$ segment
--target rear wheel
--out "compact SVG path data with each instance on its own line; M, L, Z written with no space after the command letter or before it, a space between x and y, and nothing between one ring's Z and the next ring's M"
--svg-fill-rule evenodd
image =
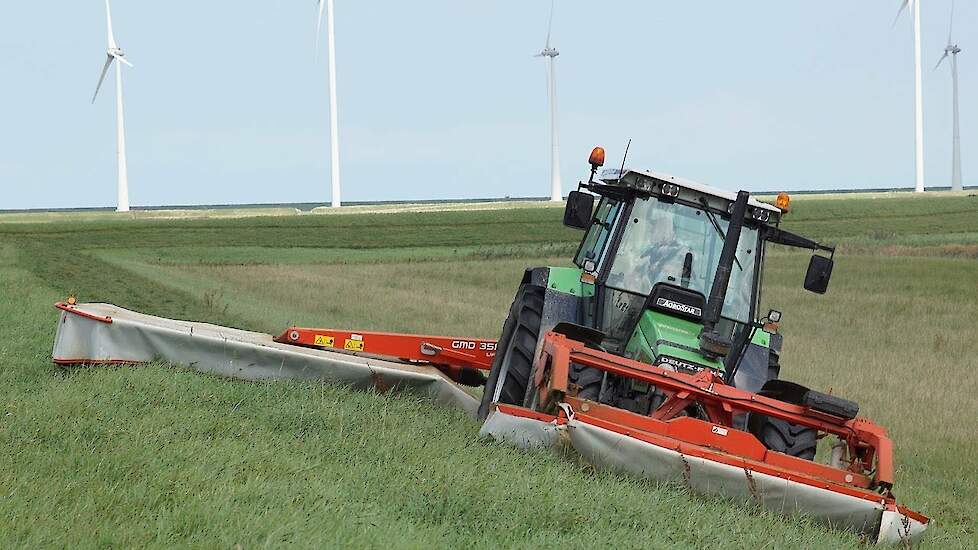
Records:
M524 400L534 359L541 326L545 291L543 287L532 285L522 285L518 291L504 325L479 409L479 417L483 419L488 415L490 406L495 400L501 403L522 405ZM494 399L498 389L498 400Z

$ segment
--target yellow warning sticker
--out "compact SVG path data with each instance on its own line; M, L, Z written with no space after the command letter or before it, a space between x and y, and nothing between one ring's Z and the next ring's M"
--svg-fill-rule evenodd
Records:
M351 351L364 351L364 343L362 340L346 339L344 346L345 349Z
M330 347L334 347L335 342L335 338L332 336L320 335L316 334L314 340L314 345L321 346Z

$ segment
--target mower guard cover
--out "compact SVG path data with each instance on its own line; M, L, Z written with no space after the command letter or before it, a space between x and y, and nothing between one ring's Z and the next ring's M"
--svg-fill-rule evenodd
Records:
M379 358L358 353L327 351L274 340L271 335L195 322L178 321L138 313L108 304L56 304L61 311L52 358L58 365L137 364L162 361L204 372L242 380L322 380L366 390L403 392L424 397L475 416L479 402L437 368L421 363ZM862 498L737 466L688 455L593 424L587 414L576 414L571 404L561 402L556 416L507 405L495 405L479 434L526 448L559 448L577 452L593 465L659 481L683 483L697 493L726 497L734 501L754 502L776 513L808 515L829 526L871 536L880 544L916 542L929 524L927 518L885 500ZM290 329L286 332L300 345L306 331Z
M138 313L108 304L57 304L62 311L57 330L52 361L60 365L109 364L134 364L162 361L180 365L202 372L245 380L322 380L357 388L411 393L462 410L473 416L477 415L478 401L437 369L427 365L402 363L365 356L307 348L275 342L271 335L201 323L172 320Z
M681 453L594 425L578 418L568 404L561 404L561 415L552 417L517 407L498 405L489 415L479 434L523 448L553 447L578 453L593 465L615 471L661 482L682 483L695 493L725 498L740 503L754 503L778 514L809 516L834 529L846 530L873 537L879 544L904 544L918 542L928 525L905 514L904 508L854 497L790 480Z

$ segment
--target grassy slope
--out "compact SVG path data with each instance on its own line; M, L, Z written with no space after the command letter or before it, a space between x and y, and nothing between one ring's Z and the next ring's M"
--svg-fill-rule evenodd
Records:
M95 222L68 226L12 225L0 228L0 323L5 339L0 350L2 397L0 488L0 544L96 545L179 544L262 546L292 542L302 544L524 546L526 542L546 545L695 546L852 546L854 538L637 481L619 478L543 453L526 454L477 440L475 423L451 412L407 399L354 393L337 388L294 384L243 384L162 368L80 370L65 374L47 365L55 315L48 304L72 290L86 300L106 300L153 313L277 331L285 320L393 329L495 334L523 265L556 262L579 235L558 226L559 211L541 210L498 213L275 218L213 222ZM784 253L773 259L766 300L785 309L790 375L826 386L848 386L867 412L890 426L897 440L902 496L938 518L933 545L975 546L975 448L963 418L975 416L973 371L976 343L966 328L976 312L974 260L933 258L842 257L830 296L820 299L796 291L804 258ZM799 200L790 225L822 237L903 245L925 232L938 242L955 242L978 230L975 202L900 199L880 206L883 201L819 204ZM950 406L933 407L925 401L953 388ZM368 249L348 255L323 249L333 247ZM542 242L556 257L533 257ZM299 279L298 290L272 283ZM815 333L834 344L819 348Z

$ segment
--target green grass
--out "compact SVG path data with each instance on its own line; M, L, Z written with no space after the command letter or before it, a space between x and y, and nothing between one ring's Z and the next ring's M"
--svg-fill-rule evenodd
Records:
M288 216L300 214L295 208L281 207L246 207L242 208L186 209L135 210L129 212L99 211L64 211L42 212L16 212L0 214L0 223L42 223L55 224L90 221L127 220L213 219L267 216Z
M108 301L150 313L277 332L288 322L495 337L524 266L565 264L580 234L559 226L560 210L542 208L495 211L298 216L216 220L109 220L0 224L0 414L0 547L73 546L301 546L402 547L858 547L858 539L811 524L688 494L681 488L622 478L548 452L527 453L477 438L478 424L458 413L407 397L359 393L320 384L233 382L166 366L60 370L48 364L57 315L50 304L73 291L84 301ZM800 292L805 256L787 251L771 255L764 301L785 311L784 375L860 401L864 413L889 427L896 442L898 496L936 519L927 547L976 547L978 444L970 423L978 414L978 340L973 329L978 308L978 261L947 256L933 246L968 243L978 231L978 202L961 198L902 198L856 201L797 199L788 227L832 242L845 241L828 296ZM901 248L877 253L876 240ZM930 257L907 255L931 246Z

